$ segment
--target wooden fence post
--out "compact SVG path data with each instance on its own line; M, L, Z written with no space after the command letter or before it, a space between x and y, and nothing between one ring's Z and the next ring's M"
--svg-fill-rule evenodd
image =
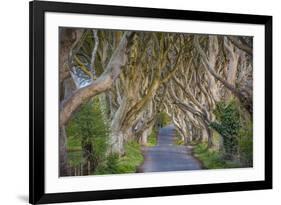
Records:
M90 175L90 161L88 161L88 175Z

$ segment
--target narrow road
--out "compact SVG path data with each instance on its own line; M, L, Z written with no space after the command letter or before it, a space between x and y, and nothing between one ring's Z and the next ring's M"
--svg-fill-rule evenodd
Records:
M193 170L197 170L201 169L201 165L199 161L194 158L191 154L191 149L186 146L181 146L173 144L173 137L175 132L175 128L171 125L169 125L159 130L158 138L158 142L156 146L152 147L144 147L143 149L144 159L144 163L139 167L138 172L153 172L174 171Z

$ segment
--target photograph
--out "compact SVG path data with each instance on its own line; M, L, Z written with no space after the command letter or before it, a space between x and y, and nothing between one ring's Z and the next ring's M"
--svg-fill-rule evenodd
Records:
M59 177L75 176L98 175L133 174L159 172L212 170L217 169L240 169L253 167L253 87L253 36L221 34L168 32L164 31L120 30L99 28L67 27L61 26L58 30L58 80L59 95L58 110L59 122L58 129Z
M29 202L33 204L88 201L197 194L272 189L272 153L272 16L268 15L244 13L170 9L159 8L62 2L30 1L29 28L29 80L30 101L29 142Z
M113 0L16 0L3 2L0 13L3 25L1 48L2 65L1 94L1 136L4 141L1 148L1 194L0 205L41 204L90 205L158 205L212 205L273 204L280 199L281 182L280 177L281 136L281 128L278 124L281 113L280 79L281 73L281 37L281 12L277 1L253 1L237 0L233 3L219 0L174 1L166 0L147 1Z

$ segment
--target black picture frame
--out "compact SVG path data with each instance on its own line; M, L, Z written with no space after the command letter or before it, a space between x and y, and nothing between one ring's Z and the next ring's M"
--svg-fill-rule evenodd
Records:
M272 16L253 15L191 11L148 8L144 8L117 6L110 6L86 4L32 1L29 6L30 18L30 31L29 35L30 49L30 86L30 105L29 109L30 121L30 140L29 149L30 153L29 178L29 202L33 204L99 200L161 196L206 193L238 191L268 189L272 188ZM44 67L45 63L44 54L44 32L45 18L44 16L46 12L54 12L121 16L143 17L169 19L195 20L200 21L236 23L257 24L265 26L265 128L265 180L261 181L253 181L229 183L207 184L145 188L98 191L91 191L64 193L45 193L45 167L44 158L45 148L44 144L45 130L45 92Z

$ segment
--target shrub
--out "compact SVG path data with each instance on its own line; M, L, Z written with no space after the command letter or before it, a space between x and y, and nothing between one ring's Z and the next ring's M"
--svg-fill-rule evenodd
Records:
M97 167L93 173L94 174L98 175L107 174L114 174L118 173L118 164L119 156L115 154L112 154L107 157L105 162L104 163L100 163L98 167Z
M83 160L80 160L82 164L90 160L93 170L100 163L104 160L107 148L107 142L109 130L105 121L103 118L101 109L100 108L100 102L98 97L96 97L91 100L82 106L79 111L74 114L74 116L69 123L66 130L68 135L71 140L71 144L72 149L75 147L81 147L83 154ZM75 137L75 140L71 139Z
M141 152L141 145L134 141L130 141L132 142L128 142L125 146L125 155L119 159L118 166L118 173L135 173L137 170L138 166L142 163L143 159L143 156Z
M157 117L157 123L155 123L159 126L157 127L163 127L171 123L171 120L169 116L166 112L160 112Z
M238 135L239 153L239 157L242 164L249 167L252 167L253 163L253 130L252 126L253 126L251 122L245 122L245 126L242 127L242 130L241 128Z
M227 159L231 159L237 154L238 148L238 143L237 136L241 127L240 118L240 114L236 104L235 101L228 102L230 103L222 102L218 103L215 110L214 109L214 113L216 117L216 122L213 122L209 125L218 132L223 138L223 143L225 152L225 156Z
M253 141L252 124L252 120L248 118L246 114L241 110L239 103L234 100L232 100L228 102L220 102L216 105L216 109L214 110L214 114L216 118L215 122L210 123L210 126L222 136L223 142L224 153L223 155L226 160L237 160L244 166L252 166L252 145Z

